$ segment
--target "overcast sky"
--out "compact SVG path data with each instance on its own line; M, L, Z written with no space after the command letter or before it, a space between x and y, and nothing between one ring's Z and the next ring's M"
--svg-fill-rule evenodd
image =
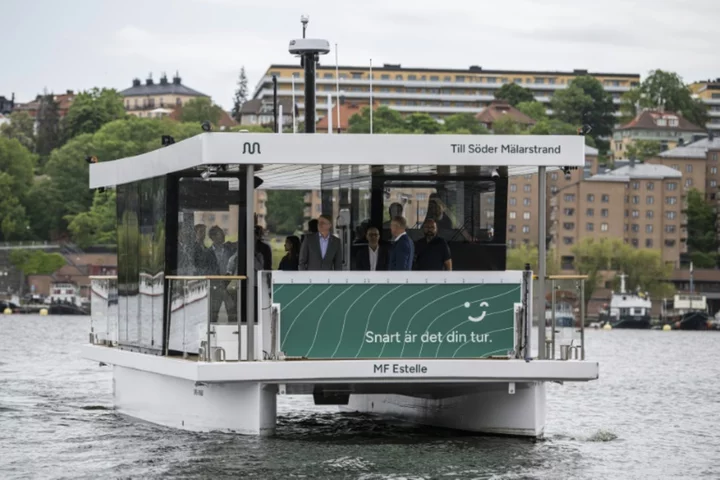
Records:
M145 79L150 71L156 81L164 70L170 77L178 69L185 85L212 96L214 101L229 110L240 66L247 67L251 92L270 63L297 63L287 50L289 39L301 37L300 14L309 14L308 37L323 38L338 46L340 64L367 65L371 57L374 65L399 62L404 66L465 68L475 64L487 69L552 70L587 69L591 71L647 74L650 69L659 68L678 72L686 82L720 76L720 53L717 34L720 23L720 0L598 0L592 1L564 0L444 0L294 0L1 0L0 11L3 27L0 47L0 94L8 97L14 91L19 102L29 101L45 88L56 93L104 86L120 90L129 87L134 76ZM321 62L334 65L334 51Z

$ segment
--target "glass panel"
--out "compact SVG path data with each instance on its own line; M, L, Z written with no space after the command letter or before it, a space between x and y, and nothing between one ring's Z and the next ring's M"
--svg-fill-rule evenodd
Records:
M141 329L140 300L139 293L140 274L139 255L140 251L139 204L139 197L140 183L128 184L126 204L127 224L127 256L125 272L127 303L127 344L133 346L141 346Z
M152 250L152 272L153 276L152 289L153 294L152 299L153 324L152 331L152 343L155 348L164 349L163 323L164 319L164 282L166 229L165 229L166 201L166 177L153 178L153 218L154 224Z
M128 244L127 229L130 213L127 208L128 191L132 185L118 185L116 192L117 197L118 245L118 343L127 345L128 339L128 273L127 269L128 261Z
M138 237L138 267L139 271L138 300L139 315L138 319L140 324L138 342L138 346L146 348L152 347L153 340L152 336L153 330L153 272L152 246L154 225L153 216L153 179L149 179L139 182L138 209L139 214Z

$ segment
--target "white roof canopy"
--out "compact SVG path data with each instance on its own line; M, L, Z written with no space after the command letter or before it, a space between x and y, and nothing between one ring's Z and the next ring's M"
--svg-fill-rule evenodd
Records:
M584 136L474 135L294 134L204 133L172 145L137 156L90 165L90 188L106 187L133 182L206 165L254 165L260 168L258 175L266 181L262 188L319 188L322 165L343 165L363 167L370 165L381 165L419 169L427 168L431 174L438 165L451 166L479 166L488 169L507 165L510 176L536 173L538 166L555 167L582 167L585 162Z

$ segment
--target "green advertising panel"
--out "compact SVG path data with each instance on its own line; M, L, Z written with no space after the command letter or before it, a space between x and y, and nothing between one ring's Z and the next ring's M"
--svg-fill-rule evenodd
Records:
M281 349L288 357L323 358L476 358L495 356L507 356L514 348L514 304L521 301L521 284L390 284L386 283L322 284L295 283L273 285L273 302L280 306L280 333Z

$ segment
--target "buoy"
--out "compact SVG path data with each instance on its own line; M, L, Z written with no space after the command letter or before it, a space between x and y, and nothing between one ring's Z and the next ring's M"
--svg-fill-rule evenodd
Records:
M39 314L42 316L44 316L48 315L48 310L44 308L40 309Z
M662 330L664 331L668 331L672 330L672 327L668 324L664 324Z
M612 330L612 326L608 323L605 323L603 327L604 330Z
M13 313L11 309L8 307L6 308L5 308L3 312L5 315L9 315Z

